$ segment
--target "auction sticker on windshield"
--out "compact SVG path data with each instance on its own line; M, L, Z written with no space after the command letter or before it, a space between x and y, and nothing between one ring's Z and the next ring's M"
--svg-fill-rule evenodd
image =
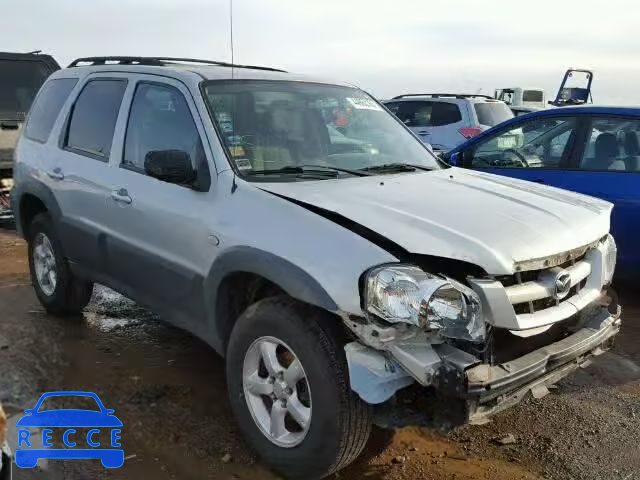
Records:
M34 468L40 459L61 459L65 460L92 459L100 459L103 466L107 468L120 468L124 462L124 452L120 444L122 423L114 414L114 410L105 408L96 393L76 391L60 391L43 394L33 409L25 409L25 415L15 424L18 431L18 444L15 453L15 464L21 468ZM72 405L83 408L65 408ZM64 404L64 408L59 408L59 404ZM51 408L52 402L56 408Z
M373 110L378 111L382 111L382 108L376 102L371 99L367 97L347 97L346 99L354 108L359 109Z

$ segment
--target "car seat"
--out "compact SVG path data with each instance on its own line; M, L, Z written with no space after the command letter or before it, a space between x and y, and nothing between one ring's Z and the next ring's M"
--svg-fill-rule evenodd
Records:
M599 135L596 140L594 146L594 159L588 159L584 162L583 167L588 170L602 170L619 169L617 163L617 158L619 150L617 138L613 133L605 132Z
M625 132L624 141L624 150L626 155L625 162L627 171L640 172L640 143L637 132L630 130Z

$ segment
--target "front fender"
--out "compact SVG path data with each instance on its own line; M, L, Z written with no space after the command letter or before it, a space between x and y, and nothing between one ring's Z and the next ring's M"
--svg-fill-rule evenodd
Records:
M218 351L222 351L225 337L225 327L222 319L216 317L216 311L219 289L224 279L228 276L235 273L250 273L258 275L277 285L290 296L306 303L317 306L331 312L337 312L339 308L332 297L318 281L300 267L281 257L257 248L246 246L236 246L224 251L214 262L204 283L204 291L206 306L211 318L215 318L214 325L213 345Z

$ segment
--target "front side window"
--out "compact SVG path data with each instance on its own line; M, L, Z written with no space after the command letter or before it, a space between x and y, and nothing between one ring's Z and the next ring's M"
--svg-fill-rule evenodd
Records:
M196 172L196 183L199 190L208 190L210 182L210 174L204 148L188 105L184 97L180 91L172 86L147 83L140 83L137 87L134 96L128 121L122 166L141 173L145 173L145 160L150 152L167 151L181 151L189 155L192 165Z
M569 157L576 130L576 119L572 117L564 117L562 118L548 118L532 120L500 134L480 142L476 147L474 152L471 166L475 168L560 168L568 166Z
M543 92L539 90L525 90L523 93L523 102L537 102L539 103L543 102Z
M73 151L105 161L109 158L116 123L127 81L118 79L90 80L84 87L77 99L72 111L65 143L65 147Z
M640 120L619 118L594 118L591 123L587 138L588 140L579 167L584 170L640 172Z
M357 170L397 163L412 164L427 168L440 168L438 162L426 148L391 115L366 93L354 88L320 84L282 81L237 81L209 81L204 87L204 95L229 156L239 172L251 179L252 175L311 165Z
M50 133L63 105L67 99L78 80L73 78L51 80L44 85L40 94L30 113L25 133L28 138L41 142L45 142L48 138Z

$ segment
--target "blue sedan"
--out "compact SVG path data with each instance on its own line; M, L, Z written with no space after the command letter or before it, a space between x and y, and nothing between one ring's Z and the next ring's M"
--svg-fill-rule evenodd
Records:
M516 117L482 133L445 154L442 158L452 165L476 169L544 184L594 196L610 201L615 205L612 216L612 231L618 246L617 277L636 278L640 275L640 250L637 246L640 239L640 108L585 106L547 109Z

